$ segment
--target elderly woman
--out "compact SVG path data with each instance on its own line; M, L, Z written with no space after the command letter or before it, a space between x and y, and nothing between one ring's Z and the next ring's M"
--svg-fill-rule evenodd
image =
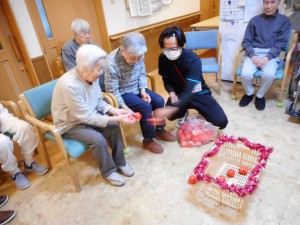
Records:
M72 31L74 35L74 39L71 40L64 44L64 45L61 50L61 55L65 70L68 71L76 67L76 53L79 47L85 44L96 44L90 41L90 26L88 22L84 20L80 19L75 19L71 24L71 31Z
M106 53L100 48L95 45L84 45L78 49L76 56L77 67L64 74L58 81L54 89L52 100L52 110L54 122L60 133L65 137L81 141L90 147L96 159L100 165L100 171L104 179L114 186L121 186L125 184L125 179L119 172L128 177L133 176L134 172L128 163L126 163L123 150L123 145L121 133L118 121L128 124L136 122L128 117L132 114L129 110L114 108L103 100L103 96L98 83L98 78L102 75L105 62ZM109 141L112 151L111 155L109 151L106 139Z
M14 146L12 140L7 136L3 134L7 132L13 134L13 140L18 143L24 156L24 170L27 172L33 172L39 175L45 174L48 170L48 168L40 164L36 163L33 159L34 150L35 150L39 142L38 138L34 131L34 128L30 124L25 121L21 120L13 115L0 103L0 162L2 170L11 174L12 179L17 187L22 190L27 188L30 186L30 182L27 178L21 171L18 164L17 160L14 154Z
M116 97L121 108L135 112L140 112L142 116L140 123L143 136L143 148L149 150L150 152L158 154L164 151L163 147L152 139L154 138L166 141L176 141L176 137L168 132L164 130L165 123L163 119L156 127L154 125L149 123L148 119L152 116L152 111L155 109L164 107L164 101L162 97L148 89L147 90L146 70L145 72L144 55L147 50L145 39L141 33L129 33L124 36L120 47L114 50L108 55L107 60L108 65L107 66L105 76L105 88L107 92L113 93Z

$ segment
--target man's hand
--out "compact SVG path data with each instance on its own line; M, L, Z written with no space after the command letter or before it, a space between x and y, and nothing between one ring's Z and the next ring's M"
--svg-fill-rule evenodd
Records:
M169 96L170 98L171 104L175 104L179 102L178 96L174 93L176 92L170 92Z
M177 107L168 106L165 108L160 108L156 109L153 111L154 117L157 120L162 120L166 118L169 118L178 111L179 108Z
M254 64L255 64L257 68L263 68L267 63L268 61L269 63L269 59L266 57L260 58L257 56L253 56L251 59Z
M256 65L257 68L261 68L261 64L260 59L258 56L254 56L252 57L251 58L252 62Z
M261 64L261 68L263 68L269 61L270 60L266 57L262 57L264 58L260 59Z

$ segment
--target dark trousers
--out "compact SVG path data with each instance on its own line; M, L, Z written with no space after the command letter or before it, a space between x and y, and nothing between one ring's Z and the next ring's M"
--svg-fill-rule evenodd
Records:
M141 98L140 94L135 95L137 94L127 93L122 95L122 97L125 103L132 111L141 113L142 117L140 121L140 125L144 139L149 140L155 137L156 135L156 131L155 126L149 124L148 120L152 115L152 111L155 109L164 107L164 100L161 96L150 90L146 89L146 93L151 97L151 102L149 103L145 101Z
M83 124L75 126L63 134L64 137L73 139L84 143L89 146L92 150L93 154L100 165L99 167L101 172L102 176L107 177L113 172L117 172L117 166L124 166L126 165L123 149L123 144L121 131L118 123L114 122L109 122L106 127L102 128ZM112 155L110 154L106 140L108 140L112 150Z
M198 113L202 115L207 121L212 123L215 126L220 127L218 128L223 129L227 126L228 122L227 116L225 114L222 108L217 102L211 95L207 95L193 94L188 102L185 107L180 108L178 112L171 117L170 120L175 120L175 119L183 117L188 109L194 109L198 111ZM168 106L172 106L172 105L169 98L166 104Z

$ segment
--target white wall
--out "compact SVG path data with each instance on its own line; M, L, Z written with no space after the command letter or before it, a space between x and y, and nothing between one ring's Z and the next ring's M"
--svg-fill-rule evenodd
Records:
M25 0L9 0L10 4L12 8L14 15L16 19L24 41L28 52L30 56L30 58L35 58L40 56L43 55L42 52L36 33L34 29L33 24L31 19L26 5Z
M173 0L172 4L162 6L161 10L153 12L151 15L143 17L131 17L130 12L126 7L126 0L102 0L103 7L105 15L107 28L108 30L108 35L112 35L133 29L145 26L163 21L196 12L200 12L200 0Z

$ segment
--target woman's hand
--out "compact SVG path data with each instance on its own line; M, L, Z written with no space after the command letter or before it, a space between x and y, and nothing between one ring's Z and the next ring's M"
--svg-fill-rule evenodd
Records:
M137 121L135 117L131 114L127 114L123 115L120 115L120 122L122 122L124 124L129 125L133 124Z
M179 102L178 96L174 93L176 92L170 92L169 96L171 103L171 104L175 104Z
M113 108L109 110L109 114L116 116L118 115L127 114L132 114L133 112L133 111L129 109L127 109L119 108L121 109Z
M141 89L140 94L142 98L142 100L143 100L149 103L151 102L151 98L149 94L146 93L145 89Z

